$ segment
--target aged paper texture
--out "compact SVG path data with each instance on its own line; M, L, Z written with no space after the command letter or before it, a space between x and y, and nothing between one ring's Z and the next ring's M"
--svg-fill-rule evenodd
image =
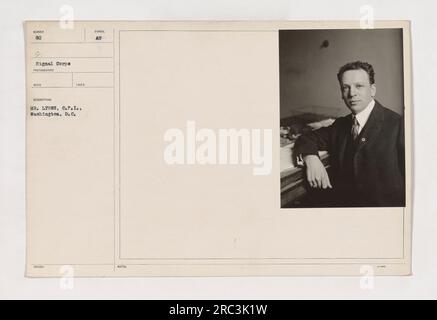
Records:
M406 207L285 208L281 206L280 121L279 30L318 29L360 29L359 22L169 22L75 21L72 27L55 22L29 21L25 23L26 43L27 127L27 277L62 277L66 265L78 276L121 277L144 276L222 276L365 275L370 271L376 275L410 275L411 268L411 79L409 23L404 21L375 22L376 29L400 29L403 36L403 92L405 128Z

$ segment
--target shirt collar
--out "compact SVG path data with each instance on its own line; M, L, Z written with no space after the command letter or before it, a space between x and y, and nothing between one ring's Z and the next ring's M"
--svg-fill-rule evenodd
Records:
M373 98L370 103L367 106L367 107L357 114L355 116L361 128L365 125L369 117L371 112L373 109L375 105L375 101Z

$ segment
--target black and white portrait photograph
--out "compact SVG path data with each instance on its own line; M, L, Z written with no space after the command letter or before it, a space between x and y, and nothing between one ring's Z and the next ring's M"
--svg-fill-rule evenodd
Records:
M338 29L334 30L279 30L280 78L280 128L281 204L281 208L366 207L405 207L405 201L404 70L402 29Z

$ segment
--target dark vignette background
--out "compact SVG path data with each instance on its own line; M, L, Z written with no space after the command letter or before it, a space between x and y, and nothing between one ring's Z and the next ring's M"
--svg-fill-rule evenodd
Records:
M324 117L338 117L349 113L341 98L340 90L336 75L340 67L348 62L358 60L365 61L373 65L375 72L375 81L377 89L376 98L382 105L402 115L404 106L403 75L403 44L402 29L337 29L333 30L279 30L280 93L280 113L281 123L289 117L304 113L310 113Z

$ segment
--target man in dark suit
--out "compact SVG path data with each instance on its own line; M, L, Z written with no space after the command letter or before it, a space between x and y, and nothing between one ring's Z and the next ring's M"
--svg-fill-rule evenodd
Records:
M323 205L339 207L398 207L405 206L405 177L404 124L403 117L384 107L374 99L376 92L373 67L365 62L357 61L346 64L340 69L337 76L339 81L343 99L347 107L351 110L351 114L337 119L331 126L322 128L303 135L296 141L295 152L305 164L308 183L312 188L324 189L325 198L330 200ZM329 154L329 176L318 155L320 150L327 150Z

